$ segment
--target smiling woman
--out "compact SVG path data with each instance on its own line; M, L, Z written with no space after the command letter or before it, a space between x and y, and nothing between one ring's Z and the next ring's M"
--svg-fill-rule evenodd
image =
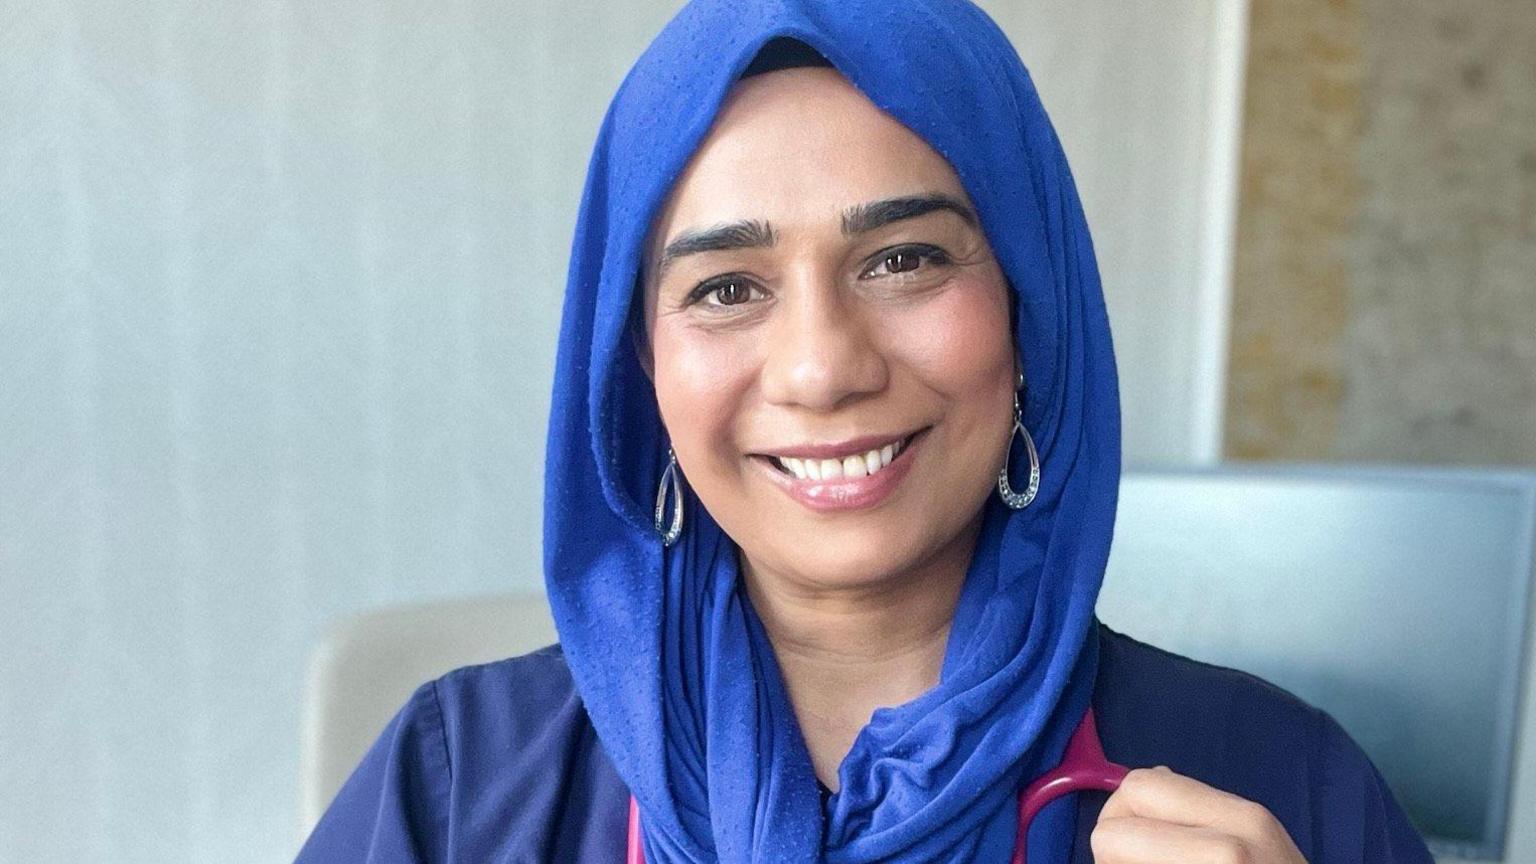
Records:
M654 223L644 272L645 360L679 465L708 512L742 549L748 587L778 595L907 579L954 602L988 494L1008 445L1018 361L1012 346L1008 286L958 177L939 154L830 69L807 67L747 78L733 91ZM846 725L855 731L876 704L899 704L922 690L914 680L911 691L850 709ZM760 594L752 599L759 612L776 601Z
M706 510L740 549L744 584L769 633L818 776L830 789L838 789L837 767L875 708L908 702L936 684L945 639L989 495L1008 446L1015 381L1022 370L1012 346L1008 286L958 177L942 157L831 69L806 67L749 78L735 88L654 222L644 295L647 366L678 463Z
M597 139L573 252L551 416L546 494L546 577L561 644L532 655L460 670L418 689L343 789L299 857L301 861L620 861L682 862L1285 862L1430 860L1369 761L1328 716L1254 677L1164 653L1102 627L1092 613L1109 551L1120 466L1118 393L1107 319L1086 223L1060 146L1017 55L981 11L959 0L808 0L760 4L699 0L681 10L626 78Z

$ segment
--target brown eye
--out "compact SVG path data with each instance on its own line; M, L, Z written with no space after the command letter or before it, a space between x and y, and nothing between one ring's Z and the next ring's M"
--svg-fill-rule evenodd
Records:
M715 302L719 305L734 305L745 302L750 299L751 294L750 287L739 281L732 280L715 286L713 291Z
M950 259L944 251L936 247L927 245L911 245L892 249L877 254L873 265L863 274L865 278L906 274L922 269L928 272L949 263Z
M886 256L883 260L888 272L895 273L905 272L916 269L920 264L921 256L911 251L899 251Z
M732 274L726 274L698 283L688 294L682 305L691 306L698 304L713 308L743 305L757 300L763 293L762 289L746 277Z

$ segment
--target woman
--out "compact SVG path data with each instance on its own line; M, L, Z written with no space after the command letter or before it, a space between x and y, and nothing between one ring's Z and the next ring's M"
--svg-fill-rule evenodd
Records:
M456 671L419 689L350 778L298 858L302 861L621 861L632 829L648 862L1002 862L1025 844L1030 862L1430 861L1371 763L1327 715L1252 677L1163 653L1100 626L1092 612L1108 554L1120 465L1118 399L1110 336L1087 228L1061 148L1016 53L985 14L960 0L700 0L681 10L622 84L600 131L583 196L560 337L546 476L546 577L561 644L529 656ZM1057 765L1091 716L1109 758L1134 768L1113 793L1081 791L1050 804L1020 833L1019 789Z

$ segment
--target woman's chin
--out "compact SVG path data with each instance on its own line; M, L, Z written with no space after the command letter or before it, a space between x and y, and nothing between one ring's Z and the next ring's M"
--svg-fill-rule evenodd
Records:
M862 530L820 531L813 537L782 543L741 545L743 553L762 577L790 582L802 590L841 591L883 587L894 584L932 558L937 547L943 545L942 538L929 538L920 530L890 526Z

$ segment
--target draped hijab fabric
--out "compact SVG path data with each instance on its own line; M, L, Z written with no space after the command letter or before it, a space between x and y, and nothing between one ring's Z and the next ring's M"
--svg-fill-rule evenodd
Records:
M1025 68L1007 38L980 9L963 0L697 0L684 7L649 46L619 87L600 127L581 200L560 331L547 452L544 553L548 593L567 661L599 739L639 805L649 862L1006 862L1017 830L1016 795L1021 786L1057 764L1088 703L1097 663L1094 608L1110 546L1120 470L1119 400L1110 333L1088 228L1063 151ZM920 136L951 163L972 201L1014 295L1016 344L1030 384L1024 417L1043 461L1039 495L1028 508L1014 513L992 496L955 615L938 686L907 704L877 710L841 764L840 787L824 807L771 645L739 582L736 547L690 495L682 540L665 550L653 527L654 502L668 447L655 399L628 332L639 312L637 278L649 225L741 72L775 39L794 39L822 54L871 101ZM1070 796L1046 808L1029 834L1029 857L1035 863L1066 861L1074 825Z

